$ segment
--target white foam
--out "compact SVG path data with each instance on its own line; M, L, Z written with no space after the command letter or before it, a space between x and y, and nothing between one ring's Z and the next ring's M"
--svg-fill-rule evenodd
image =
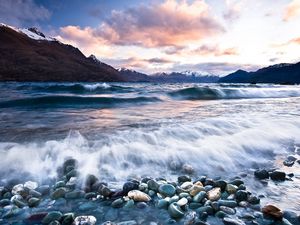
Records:
M200 122L191 124L175 124L161 127L154 130L140 129L121 131L105 138L90 142L77 132L71 132L66 139L58 141L49 141L41 144L35 143L22 144L10 143L0 143L0 166L1 178L6 177L18 176L22 172L26 172L41 180L56 176L56 169L61 166L65 158L72 157L79 161L79 170L82 176L92 173L106 180L114 180L123 181L129 176L139 176L143 175L172 177L173 172L168 168L171 162L191 165L200 174L208 174L213 176L231 174L252 168L258 165L265 165L271 163L274 155L287 152L287 144L300 143L300 118L281 120L276 120L268 117L248 118L244 116L239 118L222 118L206 119ZM16 172L8 174L9 170Z

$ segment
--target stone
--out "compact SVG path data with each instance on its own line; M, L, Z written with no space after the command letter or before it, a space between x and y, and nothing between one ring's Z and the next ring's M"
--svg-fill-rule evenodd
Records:
M180 185L180 188L188 192L189 191L190 191L193 186L193 183L188 181L183 183Z
M147 202L151 200L151 197L145 193L138 190L133 190L129 192L128 193L128 197L132 199L137 202Z
M194 173L194 169L191 165L187 164L184 164L182 167L182 172L188 174L193 174Z
M88 201L90 202L86 202L84 203L79 205L78 209L81 211L87 211L95 209L95 208L98 206L93 203L94 202Z
M159 186L159 191L162 195L171 197L175 194L176 190L176 189L173 185L169 184L163 184Z
M154 180L152 179L147 182L148 188L150 190L156 191L157 192L159 188L159 184Z
M24 188L23 184L17 184L19 185L15 185L12 189L11 193L14 195L19 195L17 194L24 196L24 195L26 192Z
M261 170L256 170L254 173L254 175L256 178L261 180L262 179L267 179L269 178L269 174L267 170L263 169Z
M123 202L122 198L119 198L115 200L111 203L112 208L113 207L114 208L118 208L122 207L124 202Z
M185 175L181 176L179 176L178 179L178 183L191 182L192 180L189 176Z
M131 200L127 201L123 207L124 208L133 208L135 203L134 204L134 200L130 199Z
M128 221L123 221L116 224L118 225L137 225L138 223L134 220L130 220Z
M80 216L76 217L74 221L74 225L95 225L97 221L95 217L93 216Z
M84 197L86 199L92 199L97 197L97 194L94 192L89 192L85 194Z
M236 201L232 200L219 200L218 202L220 206L224 206L232 208L238 207L236 206L238 205Z
M222 219L223 218L227 216L227 214L226 213L222 211L219 211L215 213L215 216Z
M233 215L236 213L236 210L232 208L224 206L220 206L220 210L226 213L226 214Z
M170 198L169 202L171 205L171 203L179 201L179 196L175 195L174 196Z
M159 201L158 199L156 206L158 207L156 208L163 209L167 209L169 205L169 202L168 201L164 199L160 199Z
M139 188L139 184L135 182L130 181L125 183L124 182L123 189L124 194L127 194L129 191L134 190L138 190Z
M298 214L292 211L284 211L283 213L283 217L289 221L289 222L293 224L298 225L300 224L300 219L298 215L296 215Z
M187 198L181 198L177 203L177 205L181 207L186 205L188 202Z
M61 212L57 211L51 211L53 212L49 212L42 220L43 225L44 224L48 224L51 223L51 222L56 220L59 221L62 217L63 216Z
M209 200L214 201L216 201L221 198L221 188L217 187L218 188L213 188L213 189L207 192L207 196Z
M282 163L286 166L289 167L293 166L297 159L297 158L291 155L287 157L287 159Z
M215 182L215 186L218 187L220 187L222 192L225 191L227 184L227 182L223 180L218 180Z
M12 202L17 206L20 208L26 207L26 203L21 200L17 199L14 199Z
M56 182L56 184L54 185L54 189L57 189L62 187L66 187L66 185L65 181L60 181Z
M248 195L247 191L242 190L238 190L235 195L236 199L238 202L242 201L246 201L248 199Z
M76 181L78 180L77 177L71 177L68 182L67 182L65 186L70 189L75 189L76 187L78 182ZM91 188L86 187L85 190L88 191L86 190L91 190Z
M42 195L42 196L47 195L50 193L50 186L48 185L41 185L43 186L39 186L36 191L40 192Z
M142 191L146 191L148 189L148 185L145 183L141 183L138 188L138 190ZM152 191L152 190L151 189L151 191Z
M63 198L65 195L67 191L67 189L63 187L56 189L55 191L51 193L51 198L55 200L61 198Z
M35 190L31 189L29 192L29 195L33 196L31 197L41 198L42 197L42 193L39 192Z
M238 188L236 185L231 184L227 184L226 189L226 191L230 194L235 194Z
M177 205L177 203L173 203L169 205L168 210L169 213L171 217L176 219L177 218L182 218L184 216L184 212L181 210L180 206Z
M262 213L267 216L272 218L273 219L278 220L282 220L283 216L283 212L277 207L273 205L267 205L262 208Z
M189 192L190 195L193 196L197 195L200 191L204 191L205 190L202 183L199 181L194 184Z
M35 207L39 205L40 201L40 199L33 197L29 199L28 202L28 206L31 207Z
M249 196L247 201L251 204L254 205L259 204L260 203L260 199L258 197L254 196Z
M286 176L285 172L274 170L276 171L271 172L270 174L270 178L275 181L284 181Z
M236 179L231 182L230 183L238 187L243 184L245 183L243 181L239 179Z
M61 220L62 220L61 224L64 225L72 225L75 218L75 217L74 213L68 213L64 214Z
M65 198L68 199L76 199L83 198L85 194L83 191L79 190L73 190L75 191L68 192L65 194Z
M70 171L66 174L67 181L68 180L72 177L77 177L78 174L76 170L74 169Z
M110 197L113 193L109 188L105 186L101 186L99 189L99 193L103 196L106 197Z
M197 194L197 195L193 197L193 201L199 203L203 201L203 200L207 195L205 191L202 191Z
M200 203L192 202L189 204L189 208L192 209L196 209L202 207L202 204Z
M144 209L148 207L147 203L143 202L138 202L136 205L136 207L140 209Z
M24 183L24 188L26 188L30 190L33 190L37 188L38 186L37 182L29 181L28 181Z
M60 225L62 224L58 221L57 220L53 221L50 223L48 224L51 225Z
M205 212L209 215L213 215L214 211L212 207L210 206L203 206L201 207L196 209L195 211L199 213L200 214L204 213Z
M0 207L4 207L8 205L10 205L11 201L7 199L4 199L0 200Z
M243 220L234 219L229 217L225 217L223 220L223 223L226 225L246 225L245 222L241 221Z

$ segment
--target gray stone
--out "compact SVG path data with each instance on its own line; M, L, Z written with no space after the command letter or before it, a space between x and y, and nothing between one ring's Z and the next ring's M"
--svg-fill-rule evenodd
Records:
M65 194L65 198L68 199L76 199L83 198L85 194L83 191L79 190L73 190L75 191L68 192Z
M200 202L204 201L203 200L206 196L207 195L205 191L203 191L199 192L196 196L193 197L193 201L196 202L200 203Z
M227 217L226 216L223 220L223 223L226 225L247 225L242 221L240 220Z
M53 211L51 212L50 212L43 218L42 223L45 224L49 224L51 222L56 220L59 221L63 215L62 214L61 212L57 211Z
M154 180L152 179L147 182L148 188L150 190L156 191L157 192L159 188L159 184Z
M171 197L175 194L176 190L176 189L173 185L169 184L163 184L159 186L159 191L162 195Z
M173 203L169 205L168 210L169 213L172 218L182 218L184 216L184 212L181 209L177 204L178 203Z
M96 219L94 216L80 216L76 217L74 221L74 225L95 225L97 220Z
M236 213L236 210L232 208L224 206L220 206L220 210L226 213L226 214L233 215Z
M237 207L237 202L233 200L219 200L218 202L220 206L224 206L228 207L233 208Z
M124 203L122 199L120 198L115 200L114 200L111 205L113 208L118 208L122 207L123 203Z
M40 201L40 199L33 197L29 199L28 202L28 206L31 207L35 207L39 205Z
M63 187L56 189L55 191L51 193L51 198L55 200L61 198L63 198L65 195L67 191L67 189Z

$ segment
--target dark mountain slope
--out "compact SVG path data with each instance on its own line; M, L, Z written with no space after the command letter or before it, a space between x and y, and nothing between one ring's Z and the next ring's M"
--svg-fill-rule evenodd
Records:
M32 38L25 34L7 26L0 25L0 81L123 81L123 79L120 75L119 72L112 67L103 63L98 63L92 58L87 58L76 48L70 45L66 45L59 42L54 39L50 40L43 39L43 33L39 34L29 29L32 33L40 36L41 40Z

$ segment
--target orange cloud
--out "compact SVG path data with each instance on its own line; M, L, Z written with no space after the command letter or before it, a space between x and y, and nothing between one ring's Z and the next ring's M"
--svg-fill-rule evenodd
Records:
M289 45L300 45L300 37L296 37L298 38L294 38L286 42L277 44L273 44L272 47L278 48L285 47Z
M88 55L93 54L100 55L104 57L108 57L113 55L113 52L107 41L104 39L95 35L94 36L94 31L93 29L89 27L83 28L83 29L78 26L68 26L60 28L60 35L55 37L62 42L70 44L79 47L84 53Z
M196 0L191 3L187 1L166 0L163 4L141 5L121 11L112 11L110 18L101 23L99 27L95 29L88 27L82 29L76 28L80 35L75 32L71 32L70 27L63 27L61 36L65 39L70 39L76 41L81 44L80 42L86 43L92 41L98 41L100 40L113 45L127 46L134 45L146 47L154 47L181 46L207 38L211 37L224 32L224 28L211 13L209 7L204 0ZM87 38L80 34L87 33Z
M238 51L237 49L233 47L231 48L222 49L218 46L220 45L203 45L192 52L195 54L200 55L206 55L223 56L238 55Z
M299 15L300 13L300 0L292 0L288 5L286 8L284 13L283 20L287 22L288 21L293 18Z

